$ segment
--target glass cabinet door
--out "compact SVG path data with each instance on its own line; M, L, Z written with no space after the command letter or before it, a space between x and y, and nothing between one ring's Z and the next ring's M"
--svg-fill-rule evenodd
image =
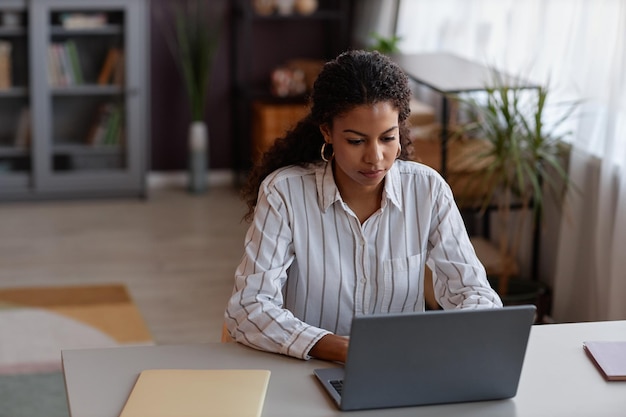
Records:
M23 192L28 189L32 164L31 149L31 126L28 71L28 51L29 47L27 25L28 14L24 6L16 2L2 2L0 6L0 190L7 195L13 192Z
M31 20L33 43L31 56L34 88L38 91L34 109L37 119L35 128L38 140L35 156L36 182L40 192L118 193L124 189L135 190L142 189L145 175L146 98L147 82L147 44L141 41L146 38L145 5L144 0L108 0L96 1L74 0L35 0L32 7Z
M63 9L49 11L50 33L47 51L47 74L51 103L51 151L49 157L51 170L56 173L71 171L111 171L127 169L125 138L126 131L124 50L125 12L118 10L109 10L105 12L90 12Z

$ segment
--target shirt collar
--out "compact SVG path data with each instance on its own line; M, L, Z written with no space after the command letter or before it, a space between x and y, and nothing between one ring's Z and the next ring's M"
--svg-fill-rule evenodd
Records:
M400 174L397 161L392 166L385 176L385 185L384 192L390 202L395 205L398 209L402 210L402 203L401 199L402 195L402 191Z
M318 202L322 211L326 211L332 204L338 201L343 201L335 182L331 163L318 164L316 171L316 184L317 188ZM382 201L380 205L384 208L389 201L401 210L401 194L400 175L396 163L394 163L391 168L386 174Z
M318 200L320 207L324 213L335 201L341 201L341 197L338 189L335 183L332 168L332 163L328 162L329 163L321 163L317 166L316 173L316 180Z

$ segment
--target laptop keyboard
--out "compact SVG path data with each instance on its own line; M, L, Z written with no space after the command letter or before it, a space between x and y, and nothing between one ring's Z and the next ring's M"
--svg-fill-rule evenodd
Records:
M340 396L342 394L343 382L343 380L330 380L329 382L331 385L337 392Z

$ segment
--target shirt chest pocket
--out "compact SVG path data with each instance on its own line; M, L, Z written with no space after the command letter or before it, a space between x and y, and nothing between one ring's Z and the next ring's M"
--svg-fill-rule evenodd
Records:
M383 262L383 273L381 311L391 313L414 311L421 311L424 307L423 288L424 266L425 268L424 255L418 254L403 258L395 258Z

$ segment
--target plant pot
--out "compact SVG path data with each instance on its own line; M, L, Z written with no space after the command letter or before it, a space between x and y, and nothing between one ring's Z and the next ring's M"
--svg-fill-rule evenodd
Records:
M540 282L524 279L514 278L510 278L508 284L508 293L500 296L504 306L523 305L527 305L531 304L536 306L537 310L535 319L535 323L544 323L546 316L550 314L551 296L548 286ZM491 276L487 278L493 288L498 288L498 277Z
M503 304L508 305L533 304L537 304L541 298L547 291L545 284L535 281L516 278L510 278L508 284L508 292L504 295L500 294ZM489 277L488 279L493 289L494 288L498 288L498 277Z
M202 121L195 121L190 124L188 134L188 188L189 192L196 194L205 192L207 188L208 135L208 131L206 123Z

